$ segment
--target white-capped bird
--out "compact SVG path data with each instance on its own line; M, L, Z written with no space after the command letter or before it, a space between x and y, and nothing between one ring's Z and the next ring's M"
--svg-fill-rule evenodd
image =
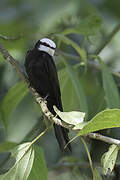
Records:
M55 111L54 113L53 105L54 105L61 111L63 111L61 99L61 95L60 88L59 84L58 77L55 64L53 58L55 52L56 46L56 45L52 40L47 38L43 38L36 43L34 48L28 52L25 61L25 66L26 70L30 83L31 86L35 88L42 98L46 98L47 104L47 106L50 112L54 115L56 115ZM62 152L71 152L71 146L69 143L66 149L64 148L65 146L69 141L68 134L68 130L54 123L54 125L55 135L59 144L60 148Z

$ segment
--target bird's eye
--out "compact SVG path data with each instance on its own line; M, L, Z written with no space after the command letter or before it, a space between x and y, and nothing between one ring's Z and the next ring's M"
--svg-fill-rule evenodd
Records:
M38 48L40 44L40 40L39 39L35 45L35 48Z
M40 44L50 48L54 50L55 50L55 48L50 46L50 45L44 42L41 42L40 40Z

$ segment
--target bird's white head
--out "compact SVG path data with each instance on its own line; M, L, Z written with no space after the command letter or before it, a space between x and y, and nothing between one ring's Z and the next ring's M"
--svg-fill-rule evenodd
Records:
M44 38L40 40L39 43L38 50L43 51L48 53L49 55L54 56L55 50L56 49L56 45L52 40L47 38Z

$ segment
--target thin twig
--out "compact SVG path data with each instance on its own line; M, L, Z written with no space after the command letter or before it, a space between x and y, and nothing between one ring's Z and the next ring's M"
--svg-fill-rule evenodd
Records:
M60 162L54 165L52 165L47 168L52 169L58 170L56 169L61 170L63 168L72 168L77 166L78 167L83 169L87 168L85 169L90 168L90 166L89 162ZM95 166L99 167L98 166L101 167L101 164L97 163L94 163L94 167L97 167Z
M120 29L120 24L116 25L116 26L106 39L105 42L104 40L100 47L96 50L94 54L98 55L106 46L112 39L114 36L115 34L116 36L116 34Z
M83 144L87 154L89 162L93 176L93 180L94 178L94 173L93 164L90 153L88 149L87 145L84 139L81 137L81 140Z
M87 137L98 140L105 142L109 144L114 144L120 146L120 140L116 139L110 137L104 136L98 133L90 133L86 135L88 136Z
M20 35L16 37L8 37L0 34L0 39L4 40L11 41L19 40L22 36Z

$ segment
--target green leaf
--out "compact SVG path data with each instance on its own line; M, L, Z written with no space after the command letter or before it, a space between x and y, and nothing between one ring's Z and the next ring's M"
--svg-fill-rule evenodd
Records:
M61 57L66 67L66 69L70 77L70 79L72 82L75 90L78 97L79 102L80 106L80 111L85 112L86 114L86 118L87 116L88 110L87 101L85 96L84 91L76 73L72 66L62 57Z
M99 173L96 167L95 169L94 167L93 172L94 175L93 178L94 176L93 180L102 180L102 178Z
M78 109L79 105L79 101L73 85L71 80L70 79L68 72L67 73L66 68L61 69L63 70L58 71L58 73L60 84L61 92L62 96L63 108L64 109L67 111L72 111L74 109ZM72 97L69 100L69 104L68 101L68 97Z
M9 118L11 114L15 109L20 102L25 96L28 92L28 88L26 86L24 82L18 82L15 86L10 89L4 98L1 104L1 109L2 117L4 121L3 121L5 126L7 127Z
M107 66L101 61L100 63L101 63L102 76L103 80L103 86L105 93L105 99L107 103L108 108L120 108L120 98L118 90L115 82L112 75L109 70Z
M110 174L112 171L115 165L118 153L118 146L113 144L113 145L110 146L108 152L107 152L104 154L103 155L101 161L102 161L103 169L105 175L108 174Z
M99 113L83 127L82 131L81 129L77 136L82 136L80 135L88 134L88 133L100 130L110 128L120 127L120 109L107 109L109 110L105 110Z
M31 143L25 143L20 145L15 148L14 149L11 153L12 153L12 158L13 156L16 160L15 164L13 166L8 172L3 175L0 176L0 179L3 180L27 180L32 168L33 163L34 159L34 151L32 147L31 148Z
M63 35L67 35L75 33L73 34L79 34L87 36L94 35L95 35L99 32L102 22L101 18L99 16L95 15L91 15L87 17L81 21L79 25L75 28L71 28L65 29L62 33Z
M3 152L8 151L15 147L17 144L18 143L10 142L4 142L0 144L0 152Z
M60 110L56 108L58 107L54 106L53 107L55 111L63 121L67 122L65 123L76 125L83 122L84 121L85 113L77 111L65 112L58 111Z
M45 159L44 154L42 149L38 146L36 146L34 145L35 154L35 158L31 172L29 177L28 180L34 180L32 179L39 180L47 180L47 175L48 175Z
M58 38L68 45L71 45L77 52L80 56L82 60L84 63L85 65L86 63L86 58L87 60L86 51L85 53L84 49L80 48L80 46L76 43L67 37L63 35L59 34L55 34L54 36Z

